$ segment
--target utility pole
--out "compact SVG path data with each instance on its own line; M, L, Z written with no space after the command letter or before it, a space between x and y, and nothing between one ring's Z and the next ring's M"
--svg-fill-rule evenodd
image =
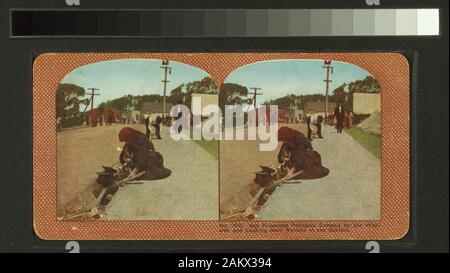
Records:
M162 63L161 69L164 69L164 79L161 81L164 83L163 96L163 118L165 117L166 113L166 99L167 83L171 81L166 80L168 79L167 78L168 73L171 74L171 70L172 68L167 65L169 65L169 61L167 60L163 60Z
M263 88L253 87L249 88L251 89L255 92L251 93L249 93L249 95L253 95L252 101L253 101L254 108L256 109L256 100L258 95L263 95L262 91L261 93L259 93L257 92Z
M91 111L93 110L94 96L100 95L99 93L95 93L95 91L100 90L97 88L86 88L91 91L91 94L87 94L91 96L90 97L88 104L87 103L85 110L84 108L84 112L85 112L89 105L90 103L91 107Z
M252 89L254 91L253 93L249 93L249 95L253 95L252 101L253 101L254 108L256 120L256 125L258 128L258 122L259 118L258 117L258 113L256 109L256 100L258 95L262 95L264 93L260 92L257 91L262 89L258 87L252 87L248 89Z
M331 80L330 79L330 71L332 75L333 73L333 68L335 68L331 66L331 61L329 60L325 60L324 62L324 66L321 67L325 69L326 69L326 78L324 81L326 84L326 89L325 108L325 114L324 121L326 125L327 123L328 109L328 105L329 87L329 83L333 81Z

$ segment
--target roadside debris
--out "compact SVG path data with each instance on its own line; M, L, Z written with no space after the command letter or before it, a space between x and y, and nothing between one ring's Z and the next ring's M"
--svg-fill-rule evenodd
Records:
M374 134L381 135L381 112L377 111L373 113L366 119L358 125L356 126L360 129L368 133Z
M250 183L248 187L229 200L226 205L221 206L226 209L221 210L221 215L220 220L249 220L257 218L257 215L260 210L262 205L268 200L277 187L282 185L282 184L290 181L294 181L295 178L303 172L301 171L295 172L284 164L272 167L260 166L261 170L255 173L255 177L252 183ZM247 200L246 202L242 202L243 199ZM299 182L296 179L295 182ZM245 195L249 195L246 198Z
M97 173L96 184L91 192L94 197L91 201L90 204L80 209L80 211L70 213L58 218L60 220L93 220L100 219L103 215L105 209L112 201L116 192L121 187L132 184L141 184L141 182L132 181L141 177L145 174L145 170L135 175L131 176L129 170L119 165L115 165L114 167L107 167L103 166L103 171Z

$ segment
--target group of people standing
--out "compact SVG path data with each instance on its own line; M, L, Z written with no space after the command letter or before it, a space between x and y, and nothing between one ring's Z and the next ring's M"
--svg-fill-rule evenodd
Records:
M182 104L179 100L176 114L171 114L164 117L164 118L159 115L153 120L153 122L150 121L150 115L146 116L145 117L145 122L146 134L147 138L151 139L152 135L152 131L150 127L151 124L155 129L155 135L156 139L162 139L161 136L161 127L163 124L166 125L170 125L172 122L177 120L183 117L182 110L181 112L180 105L183 105ZM181 126L177 128L179 134L183 131ZM175 118L172 117L175 116Z
M306 124L307 122L307 134L308 140L312 141L313 133L312 126L314 126L316 127L316 131L319 138L323 138L322 133L322 127L323 119L322 115L315 116L313 115L307 115Z
M343 128L347 128L347 129L352 127L353 119L353 114L350 110L346 110L341 103L338 103L334 110L334 115L333 117L336 123L336 129L338 133L342 133ZM322 115L306 114L307 134L307 138L312 141L313 135L313 125L316 129L316 133L319 138L323 138L322 132L322 128L324 120L324 118Z
M151 124L150 120L150 116L145 117L145 121L146 135L148 139L151 139L152 135L152 129L151 131L150 125L154 126L156 139L162 139L161 136L160 132L161 128L162 118L159 114Z

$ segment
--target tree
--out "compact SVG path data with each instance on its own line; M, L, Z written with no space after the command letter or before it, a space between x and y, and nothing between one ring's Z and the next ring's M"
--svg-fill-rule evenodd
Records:
M178 102L182 102L185 101L186 94L184 93L183 92L184 84L182 84L170 91L170 95L167 100L169 103L178 104Z
M126 96L100 103L98 107L99 108L111 108L119 110L123 112L126 112L131 110L132 106L133 96L129 95L126 95Z
M87 99L83 100L79 98L85 96L85 92L84 88L78 86L73 84L60 84L56 92L56 117L62 118L74 115L79 113L79 108L80 104L86 104L88 103Z
M191 105L192 95L193 93L208 94L217 94L218 90L216 85L214 81L211 77L204 77L204 78L198 81L196 81L190 82L185 85L186 89L185 101L185 105Z
M56 92L56 117L60 120L62 127L68 127L72 126L81 125L83 121L83 118L80 112L80 105L87 105L90 100L81 98L85 95L85 90L81 87L74 84L60 84Z
M346 85L347 89L347 92L345 92L345 88L343 94L339 96L335 95L333 99L336 101L342 101L345 108L352 109L353 107L353 93L377 93L381 92L381 87L375 78L371 76L366 76L364 79L351 82Z
M344 107L346 107L345 103L347 96L346 90L347 84L345 83L333 90L332 95L330 99L330 101L335 102L339 102L344 103Z
M336 96L340 97L344 95L345 91L345 89L347 85L345 82L344 84L343 84L335 89L334 88L333 95Z
M108 108L111 108L119 110L123 112L125 112L129 109L131 108L131 103L128 99L127 96L123 96L123 97L113 100L109 103L107 105Z
M141 109L143 103L146 102L150 102L157 103L161 102L162 104L163 99L161 95L157 94L148 94L140 96L135 96L132 101L132 107L135 109Z
M297 96L293 94L289 94L283 97L267 101L263 104L270 105L278 105L279 109L292 110L301 108L301 103L303 100L302 96Z
M186 90L187 94L197 93L206 94L217 94L218 92L217 87L214 81L211 77L204 77L204 78L198 81L196 81L190 82L186 84Z
M238 84L232 83L225 83L221 85L219 95L219 104L223 112L225 108L225 105L236 105L246 103L250 103L251 99L244 99L248 94L248 89L245 87Z
M381 87L375 78L371 76L366 76L363 80L359 80L349 83L348 86L349 93L361 92L362 93L378 93L381 91Z

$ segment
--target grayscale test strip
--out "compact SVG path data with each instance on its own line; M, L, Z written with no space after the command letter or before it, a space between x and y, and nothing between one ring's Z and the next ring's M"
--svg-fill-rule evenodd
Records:
M163 10L11 10L12 25L11 32L11 37L30 36L116 36L171 37L301 37L324 36L422 36L439 35L439 9L432 9L263 9Z

